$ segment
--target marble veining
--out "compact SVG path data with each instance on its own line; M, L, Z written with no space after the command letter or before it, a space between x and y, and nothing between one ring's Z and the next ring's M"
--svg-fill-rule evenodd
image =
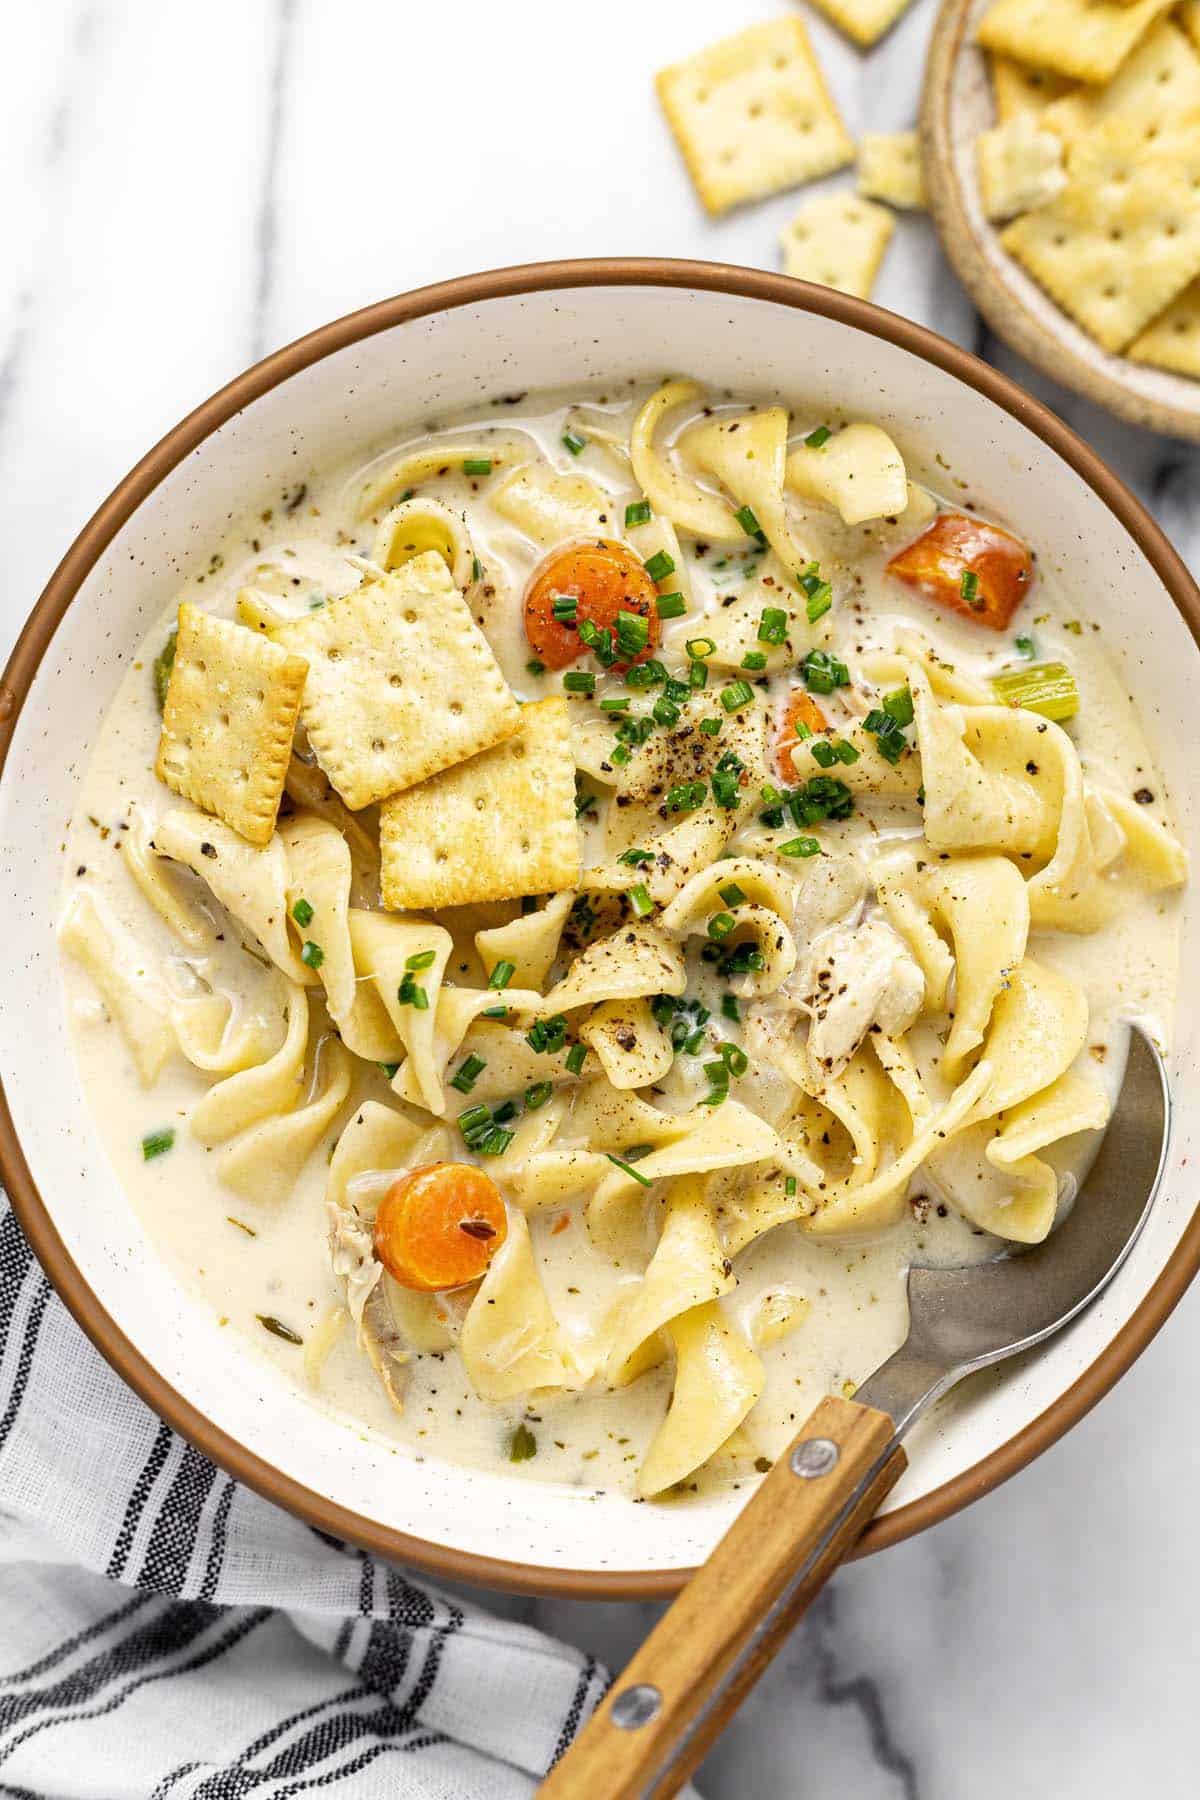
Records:
M7 10L0 85L0 536L4 557L0 652L6 654L43 582L85 518L154 439L248 362L329 318L389 293L464 271L543 257L614 253L691 255L777 268L777 233L798 202L789 194L714 223L703 217L657 111L649 76L661 63L799 0L614 0L589 12L534 1L216 0L194 9L141 0L42 0ZM1010 1800L1013 1794L1093 1800L1146 1790L1170 1800L1197 1792L1194 1673L1200 1542L1193 1520L1200 1438L1175 1398L1200 1353L1200 1302L1190 1295L1118 1390L1029 1471L935 1532L844 1570L796 1634L700 1774L706 1799ZM875 297L975 350L1042 398L1123 475L1194 567L1200 560L1200 452L1124 425L1030 370L984 328L942 258L927 217L901 219ZM811 32L852 132L912 124L934 0L919 0L883 44L864 57L814 14ZM480 1596L483 1603L573 1640L618 1666L649 1628L655 1607Z

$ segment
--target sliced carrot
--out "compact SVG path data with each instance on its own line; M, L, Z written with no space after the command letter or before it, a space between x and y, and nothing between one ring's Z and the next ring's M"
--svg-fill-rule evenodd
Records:
M589 650L580 637L578 627L585 619L600 629L610 629L615 644L618 613L625 611L648 619L647 645L638 655L613 664L619 671L654 654L662 630L655 606L657 587L634 552L622 543L600 539L556 551L539 565L531 578L524 599L525 632L532 650L552 670L564 669ZM578 602L574 623L554 618L554 601L558 597L573 598Z
M379 1206L374 1227L375 1251L388 1272L404 1287L429 1292L459 1287L479 1279L505 1240L508 1224L500 1190L487 1174L470 1164L438 1163L411 1170L391 1185Z
M890 560L887 571L933 601L996 631L1006 630L1014 612L1032 588L1033 564L1030 550L1016 537L1000 528L964 514L948 513L940 515L921 536Z
M810 734L827 731L828 723L820 707L807 690L797 687L789 696L777 745L777 761L781 778L787 781L797 781L802 778L792 758L800 735L799 727L805 727Z

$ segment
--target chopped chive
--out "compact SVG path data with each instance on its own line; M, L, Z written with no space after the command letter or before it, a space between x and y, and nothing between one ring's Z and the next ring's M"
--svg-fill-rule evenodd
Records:
M807 598L806 611L809 623L816 623L832 606L832 588L828 582L821 582Z
M314 909L306 899L301 898L296 901L292 909L292 917L301 928L305 928L310 924L314 914Z
M635 664L625 673L625 685L635 689L646 689L664 682L667 678L667 672L663 664L655 659L650 659Z
M608 696L602 699L599 704L601 711L612 713L626 710L631 704L631 696L625 695L623 696Z
M747 536L756 539L760 542L765 543L765 536L755 514L749 505L744 505L735 514L736 521Z
M701 781L679 784L669 789L665 797L665 804L668 812L685 812L694 810L703 803L707 790L706 782Z
M824 650L814 649L807 653L800 665L800 672L807 688L811 691L824 695L832 694L835 689L849 684L850 678L848 669L841 660Z
M658 550L643 565L647 573L656 584L660 583L675 571L676 565L672 557L666 551Z
M638 654L647 647L649 632L649 621L647 617L639 613L620 610L617 615L616 626L617 643L623 654Z
M653 861L653 853L639 847L631 847L623 852L618 856L617 861L626 866L637 867Z
M725 809L733 809L740 801L740 778L744 771L744 765L734 751L730 750L725 752L719 760L713 773L711 781L713 796L717 803Z
M901 729L913 723L914 712L911 694L907 686L886 694L883 701L883 709Z
M730 912L719 912L708 921L707 932L709 938L717 942L721 942L731 934L736 927L736 921Z
M628 898L633 911L638 918L648 917L654 910L654 903L645 885L640 883L628 889Z
M324 960L324 953L320 946L309 939L303 944L300 954L301 961L314 970L319 970Z
M727 1087L729 1082L729 1068L723 1057L703 1064L703 1070L712 1086L717 1087Z
M753 691L749 683L739 680L722 689L720 695L721 704L727 713L733 713L753 698Z
M471 476L485 476L491 473L493 465L491 458L469 458L464 460L462 466L464 474Z
M744 890L734 881L719 888L719 896L730 908L746 903L747 896Z
M504 1020L508 1018L510 1009L505 1005L498 1005L481 1011L480 1017L487 1019Z
M723 722L719 717L710 717L699 721L699 730L704 736L714 737L718 736L722 728Z
M432 949L412 955L406 959L405 968L412 971L422 971L432 966L436 959L436 952Z
M797 1190L797 1180L795 1176L790 1175L785 1178L785 1194L789 1197L795 1196Z
M707 686L709 671L706 663L700 660L694 660L689 664L688 679L688 686L690 690L702 690Z
M492 1122L491 1108L484 1103L478 1103L458 1114L457 1121L460 1132L469 1144L473 1137L490 1129Z
M650 505L647 501L644 500L627 504L623 521L627 529L648 523L652 516L652 510Z
M412 1005L416 1011L429 1010L429 999L427 994L411 972L406 972L403 977L397 992L397 1000L400 1005Z
M764 652L751 651L747 653L743 658L740 666L744 669L754 672L760 672L766 668L767 657Z
M788 615L784 609L776 608L765 608L760 618L757 633L757 640L773 645L780 645L784 643L787 629Z
M696 1055L703 1048L706 1036L703 1027L698 1027L685 1035L681 1047L687 1054Z
M530 659L525 665L527 673L535 677L543 675L546 671L546 665L538 659Z
M710 1093L699 1100L698 1105L717 1108L728 1098L728 1087L715 1087Z
M1037 651L1035 641L1030 635L1020 635L1014 641L1014 647L1024 660L1032 660L1036 657Z
M720 1053L730 1073L734 1078L739 1079L746 1074L749 1067L749 1059L745 1051L733 1043L726 1041L720 1044Z
M475 554L472 561L472 580L477 583L482 579L484 572L483 565L479 557Z
M715 653L717 646L715 640L708 637L686 640L685 646L688 657L693 660L703 659Z
M648 1187L653 1185L652 1180L646 1177L628 1162L613 1154L607 1153L609 1161L613 1163L617 1168L643 1186Z
M556 1053L564 1047L567 1023L565 1015L557 1014L546 1020L536 1020L526 1035L526 1041L533 1050L543 1053Z
M669 728L677 724L680 716L680 711L678 706L663 695L656 699L652 711L652 716L659 725Z
M486 1066L486 1060L473 1053L466 1057L449 1084L452 1088L465 1095L471 1091L479 1074Z
M818 840L811 836L800 836L776 847L778 854L791 857L808 858L820 854L820 845Z
M569 430L563 434L561 441L565 448L574 456L578 456L586 446L587 440L573 431Z
M501 991L509 985L515 972L515 964L508 960L502 960L495 965L488 980L488 989L496 991Z
M594 694L596 683L596 676L591 672L572 671L563 676L563 687L568 692L589 695Z
M174 1145L176 1134L174 1128L164 1128L145 1135L141 1141L143 1160L149 1161L169 1151Z
M735 1023L741 1023L738 997L730 992L725 992L721 999L721 1013L723 1017Z
M679 703L686 701L689 697L690 692L689 683L668 677L664 685L664 693L667 699Z
M960 597L974 610L983 610L985 602L979 598L979 577L976 571L968 569L963 571L960 582Z
M901 755L908 747L908 740L894 718L883 709L872 709L863 721L863 728L875 737L878 750L885 760L894 765L898 762Z
M543 1081L531 1085L525 1090L524 1101L526 1110L531 1111L538 1110L548 1102L553 1092L553 1084L549 1081Z
M552 616L559 623L576 623L578 608L578 596L569 594L562 594L554 593L552 601Z
M860 751L846 739L832 740L832 747L838 761L847 766L854 765L860 758Z
M586 1058L587 1051L585 1045L577 1042L569 1051L565 1060L565 1065L569 1072L578 1076L582 1071Z
M815 449L821 449L831 436L830 429L822 424L804 438L804 442L807 447Z
M683 616L687 613L686 602L682 593L676 592L659 596L656 600L656 611L660 619L671 619Z
M652 1015L657 1023L664 1026L669 1025L674 1016L676 1003L672 997L665 995L657 995L651 1002Z
M397 1073L400 1066L399 1062L393 1063L381 1062L378 1066L389 1081L393 1079Z
M493 1126L481 1140L472 1146L479 1155L497 1156L502 1155L513 1141L514 1133Z

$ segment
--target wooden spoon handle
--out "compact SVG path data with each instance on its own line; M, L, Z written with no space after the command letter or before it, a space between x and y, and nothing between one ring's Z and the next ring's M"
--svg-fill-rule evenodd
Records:
M663 1800L676 1793L692 1773L815 1596L856 1541L907 1462L888 1415L832 1396L822 1401L792 1445L623 1672L588 1724L537 1791L544 1800Z

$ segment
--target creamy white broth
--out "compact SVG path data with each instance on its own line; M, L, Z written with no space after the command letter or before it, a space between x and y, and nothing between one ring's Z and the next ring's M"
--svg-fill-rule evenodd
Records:
M345 1328L316 1373L314 1352L345 1295L330 1266L324 1205L328 1158L344 1120L363 1099L390 1100L385 1074L358 1062L352 1098L309 1161L284 1207L262 1205L229 1191L215 1176L214 1155L188 1131L189 1112L212 1081L176 1055L151 1090L141 1086L127 1046L84 971L64 957L66 994L79 1070L118 1178L180 1279L201 1293L220 1320L347 1423L414 1451L538 1479L629 1491L672 1391L669 1363L616 1390L543 1391L497 1404L476 1397L455 1348L413 1353L402 1415ZM386 446L368 461L312 477L271 515L246 518L184 590L164 595L164 613L138 649L95 744L64 850L64 897L87 890L133 941L183 974L189 954L137 890L118 851L137 807L152 821L176 803L152 774L160 723L150 672L182 598L229 617L240 588L256 587L295 615L356 587L363 575L347 556L371 557L375 522L355 518L354 498L423 431ZM912 1260L957 1263L996 1254L1000 1242L967 1221L919 1174L903 1222L864 1241L822 1242L789 1223L756 1240L736 1259L737 1288L721 1305L749 1333L765 1304L794 1306L794 1328L760 1350L767 1376L762 1397L725 1452L713 1457L688 1487L748 1479L775 1457L823 1392L852 1390L904 1337L904 1276ZM1008 631L999 635L924 601L884 574L884 560L907 540L886 522L849 529L823 513L821 570L835 593L820 634L849 665L911 631L934 643L941 659L979 678L1014 663L1013 635L1032 634L1039 660L1063 660L1075 673L1083 704L1068 728L1088 778L1124 794L1153 795L1145 810L1166 822L1163 790L1130 700L1065 570L1039 568L1033 590ZM1093 935L1034 931L1029 951L1083 988L1091 1016L1081 1066L1091 1080L1114 1092L1123 1062L1126 1020L1137 1016L1166 1042L1175 983L1175 897L1132 893L1120 914ZM605 535L621 539L623 506L638 490L626 464L601 438L624 442L642 392L621 400L544 398L437 422L437 430L474 443L520 436L564 474L584 474L614 495ZM525 701L562 691L558 675L531 676L519 602L530 574L545 553L489 506L489 481L452 470L421 480L418 491L464 511L485 579L472 590L476 615L515 694ZM609 1305L640 1279L654 1236L633 1234L617 1259L592 1242L578 1199L528 1219L548 1296L566 1338L586 1357ZM769 556L698 545L681 532L693 596L687 617L666 623L659 655L672 667L730 594L759 590L764 605L789 603ZM228 920L220 942L196 962L198 976L251 1009L261 1002L262 962ZM920 839L919 817L878 805L815 828L828 849ZM1094 1133L1045 1153L1062 1174L1080 1173L1094 1145ZM688 989L713 1007L709 1033L735 1038L700 970ZM511 1462L512 1429L525 1420L536 1437L536 1457ZM170 1153L145 1162L141 1140L166 1127L177 1133ZM583 817L584 867L601 859L599 824ZM448 979L479 984L480 966L468 958L447 970ZM679 1057L678 1094L695 1090L694 1058ZM917 1060L935 1093L934 1042ZM780 696L796 682L793 663L769 685ZM821 697L833 724L843 721L842 696ZM588 439L577 458L562 446L568 430ZM202 886L175 869L172 878L204 901ZM277 1320L300 1344L262 1326ZM797 407L792 433L812 427Z

